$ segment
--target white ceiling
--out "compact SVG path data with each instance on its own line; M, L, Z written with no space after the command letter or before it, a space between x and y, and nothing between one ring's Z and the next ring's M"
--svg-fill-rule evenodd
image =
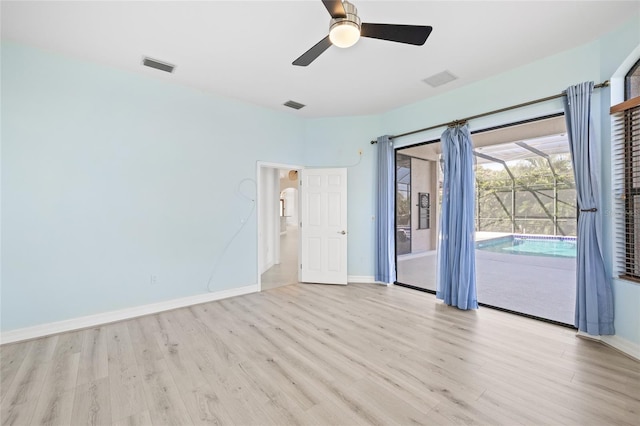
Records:
M307 67L294 67L290 63L326 35L330 17L320 0L276 1L176 1L172 2L10 1L1 2L2 38L182 85L305 117L358 115L379 113L447 91L591 41L622 23L639 10L639 1L387 1L354 0L363 22L432 25L434 30L424 46L419 47L372 39L361 39L353 48L341 49L333 46ZM435 89L420 81L446 69L460 79ZM141 66L143 55L177 65L174 75ZM289 99L308 105L297 112L281 105Z
M526 159L540 157L538 154L517 144L517 142L488 146L478 147L473 151L486 155L505 162L515 162ZM558 155L569 155L570 151L567 134L563 134L547 136L518 142L524 143L530 147L553 158ZM490 160L482 157L477 157L475 161L479 164L488 164L495 163Z

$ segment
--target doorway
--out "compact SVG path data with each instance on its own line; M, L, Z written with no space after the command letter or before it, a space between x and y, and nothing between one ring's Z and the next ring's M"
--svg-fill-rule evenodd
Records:
M475 228L477 292L479 305L491 307L565 325L573 324L575 300L576 253L576 194L564 116L555 115L472 133L476 184ZM436 250L442 182L440 163L441 146L438 139L418 145L396 149L396 199L409 201L396 204L396 258L397 284L433 293L436 289L438 259ZM408 225L412 228L407 232L403 227Z
M297 283L299 267L299 198L298 177L301 166L258 162L258 179L258 286L261 291Z
M434 143L417 147L400 149L396 151L396 264L397 282L433 292L436 290L436 272L435 267L437 236L436 230L439 217L439 196L440 184L438 172L438 164L440 153L440 143Z

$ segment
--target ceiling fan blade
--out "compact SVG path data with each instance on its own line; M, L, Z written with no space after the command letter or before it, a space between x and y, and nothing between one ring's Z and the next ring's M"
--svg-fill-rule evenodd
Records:
M404 25L361 23L361 36L415 45L424 45L432 30L432 26Z
M292 63L293 65L302 66L307 66L312 62L321 54L331 46L332 44L328 36L327 36L303 54Z
M332 18L346 18L346 13L341 0L323 0L324 5L328 11Z

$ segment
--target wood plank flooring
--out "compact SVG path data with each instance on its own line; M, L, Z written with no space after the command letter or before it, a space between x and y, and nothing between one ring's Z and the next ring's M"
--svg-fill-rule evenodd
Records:
M335 286L295 284L258 293L185 308L99 327L0 347L1 425L203 425L307 425L514 424L640 425L640 363L598 343L576 338L575 331L492 310L462 311L442 305L431 295L404 288L361 284Z

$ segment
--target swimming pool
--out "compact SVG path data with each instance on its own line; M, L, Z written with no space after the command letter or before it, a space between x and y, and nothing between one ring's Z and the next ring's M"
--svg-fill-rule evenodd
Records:
M512 235L481 241L476 243L476 249L493 252L521 255L560 257L567 258L576 257L576 238L563 236L541 236L519 235Z

